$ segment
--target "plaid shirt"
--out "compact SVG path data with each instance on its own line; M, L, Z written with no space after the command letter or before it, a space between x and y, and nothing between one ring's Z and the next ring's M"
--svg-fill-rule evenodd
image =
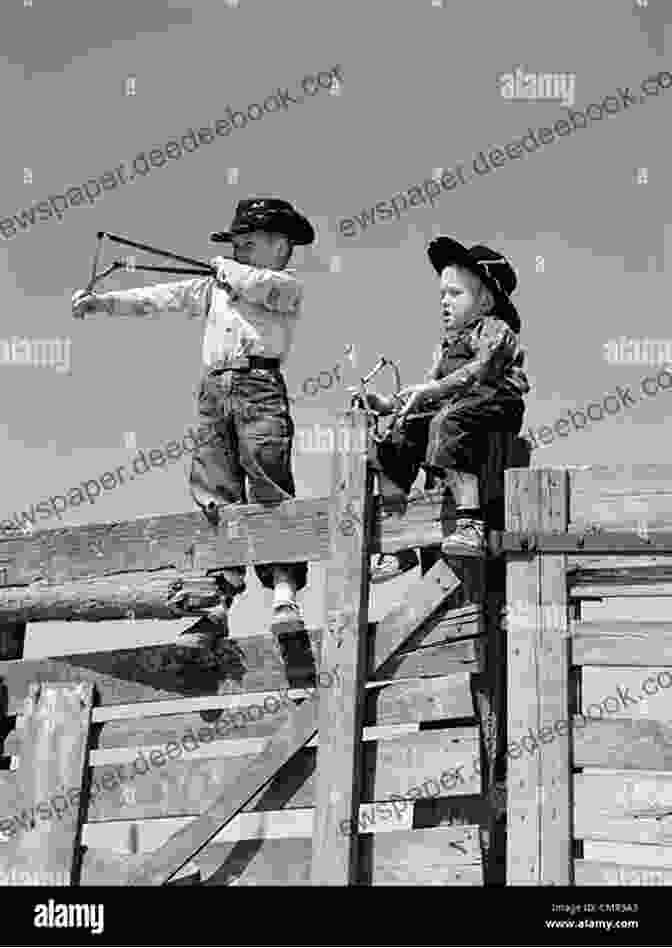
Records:
M202 319L206 323L203 341L203 362L206 367L227 359L252 355L278 359L284 364L290 351L297 322L300 317L303 292L302 285L292 272L256 268L223 258L215 258L210 262L223 265L228 287L224 287L212 277L202 277L97 295L99 310L114 316L152 318L165 312L181 312L189 318Z
M454 385L445 397L452 399L460 393L470 391L516 394L522 397L530 391L529 381L523 368L525 352L519 345L518 337L506 322L493 315L487 315L460 329L447 332L443 341L435 350L433 363L429 373L429 380L440 380L449 379Z

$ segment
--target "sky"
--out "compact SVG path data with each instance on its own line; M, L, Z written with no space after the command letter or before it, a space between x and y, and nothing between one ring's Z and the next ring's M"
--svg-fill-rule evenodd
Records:
M610 116L442 195L433 207L421 206L348 237L338 224L443 170L567 116L561 102L503 99L498 77L518 66L529 72L574 75L576 109L665 70L666 17L662 0L639 7L631 0L492 3L488 0L358 0L330 3L325 0L198 0L193 4L168 0L94 0L14 0L3 11L0 33L0 86L6 118L0 188L2 219L197 128L286 88L295 91L301 78L339 66L344 77L336 95L324 91L110 191L91 206L77 207L0 242L1 338L70 339L70 372L26 365L0 364L0 447L4 459L1 519L108 470L182 435L195 420L195 394L200 376L201 326L173 313L158 320L71 319L70 294L88 281L97 230L103 229L204 260L220 251L208 234L229 225L238 199L267 194L290 200L312 220L319 238L311 250L297 249L293 263L306 283L303 317L286 370L289 392L300 390L304 379L343 363L343 377L352 384L383 354L400 362L404 385L421 380L439 336L438 283L424 250L434 233L450 234L466 244L484 243L504 253L519 273L516 295L531 386L523 431L538 429L653 372L653 368L606 362L604 344L618 337L671 339L666 277L671 247L667 208L672 90ZM672 396L663 392L534 452L533 464L562 466L670 461L669 441L660 436ZM62 525L123 520L190 510L184 460L64 513ZM185 622L30 627L25 655L90 648L108 635L121 646L168 640ZM347 403L343 389L336 386L295 406L296 427L332 423ZM298 496L320 496L330 492L329 457L297 452L295 468ZM251 634L268 624L268 601L252 576L249 595L232 612L237 635ZM322 569L316 568L305 600L307 620L319 623ZM374 618L401 596L407 578L375 593ZM152 282L150 277L124 273L110 277L100 289L126 288ZM347 344L356 345L357 368L342 359Z

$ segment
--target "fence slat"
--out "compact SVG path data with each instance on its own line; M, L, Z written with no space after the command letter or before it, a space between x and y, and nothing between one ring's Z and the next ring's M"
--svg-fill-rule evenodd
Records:
M569 662L566 599L566 556L541 554L530 557L511 555L507 564L508 652L508 828L507 885L568 884L571 866L569 738L551 733L551 741L541 742L536 736L559 721L567 722ZM507 472L507 531L566 532L568 523L567 471L551 469ZM533 746L526 748L523 737Z
M68 686L42 684L32 686L24 707L21 755L17 776L17 801L22 811L14 817L14 831L8 844L12 868L18 871L25 870L44 879L44 884L52 884L55 879L66 885L78 885L78 848L81 825L82 795L90 734L93 688L86 684Z
M358 812L362 770L362 737L368 652L368 603L369 597L368 564L373 473L367 467L367 424L365 415L350 413L343 420L349 437L346 442L351 448L334 455L333 477L334 513L332 558L327 566L325 594L326 621L322 652L321 671L333 675L338 669L338 680L320 696L319 717L319 744L316 769L315 816L311 878L313 885L346 885L356 882L357 838L340 832L340 824L348 825Z

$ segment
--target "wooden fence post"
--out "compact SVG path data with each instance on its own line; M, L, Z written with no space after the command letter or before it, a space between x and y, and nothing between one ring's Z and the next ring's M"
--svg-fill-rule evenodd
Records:
M93 685L86 683L67 685L42 683L31 685L29 695L25 701L20 758L17 776L17 803L19 810L14 821L16 831L10 841L11 853L8 864L26 879L25 884L60 885L78 885L79 842L81 835L82 794L84 789L93 702Z
M569 648L567 610L567 556L548 554L508 554L507 563L508 665L507 885L568 885L571 871L571 777L569 687ZM568 524L568 472L550 469L507 471L507 530L514 532L566 532Z
M372 493L372 475L367 465L367 428L365 415L360 412L350 412L341 417L345 436L334 456L332 555L327 567L325 595L326 619L321 658L321 673L325 673L331 686L319 689L319 744L317 756L313 853L311 880L313 885L348 885L357 882L357 833L349 830L358 822L362 750L361 746L367 664L368 607L369 591L368 556L370 513L368 501Z

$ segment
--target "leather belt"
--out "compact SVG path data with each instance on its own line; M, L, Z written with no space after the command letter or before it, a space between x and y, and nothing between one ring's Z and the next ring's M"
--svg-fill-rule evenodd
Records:
M207 369L207 374L212 374L216 375L228 371L248 371L254 369L280 370L280 360L277 358L270 358L254 356L231 359L225 362L217 363Z

